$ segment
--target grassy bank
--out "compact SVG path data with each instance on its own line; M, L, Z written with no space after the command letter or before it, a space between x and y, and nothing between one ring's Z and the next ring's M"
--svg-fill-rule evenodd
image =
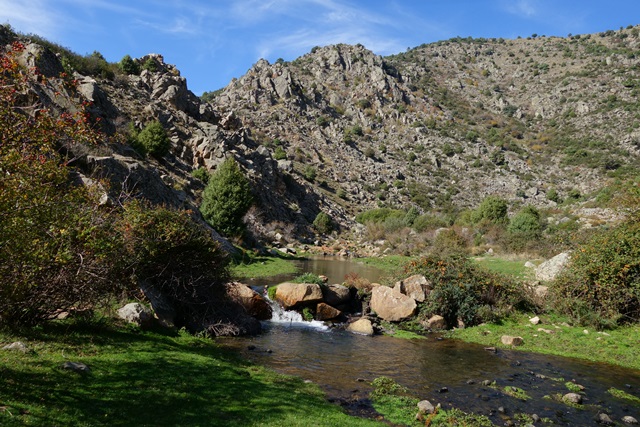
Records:
M231 265L231 273L234 278L253 278L266 277L284 274L294 274L298 272L298 268L291 261L296 258L280 257L252 257L246 258L240 262Z
M340 407L328 403L317 386L243 362L208 339L193 337L183 333L143 332L131 327L117 327L106 322L97 325L59 322L20 333L0 333L0 345L20 340L30 349L25 353L18 351L0 351L0 426L47 425L131 425L284 426L375 426L377 422L346 416ZM68 361L84 363L90 367L90 373L81 374L61 369L62 364Z
M546 317L541 315L543 323L536 325L530 323L527 316L522 315L498 324L489 324L468 328L455 330L448 333L450 337L493 347L504 347L500 341L501 335L521 336L525 344L515 348L518 350L576 358L605 363L610 363L634 369L640 369L640 360L637 356L637 350L640 346L640 325L622 327L602 332L579 326L568 326L565 319L552 316Z

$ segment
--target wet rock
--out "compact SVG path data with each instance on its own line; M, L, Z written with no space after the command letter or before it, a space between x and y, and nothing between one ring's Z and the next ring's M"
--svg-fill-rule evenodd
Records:
M578 404L582 404L583 399L581 395L577 393L566 393L562 398L563 401L569 403Z
M325 303L319 303L316 308L316 314L315 318L320 321L331 320L338 318L342 315L341 311Z
M513 336L503 335L501 339L502 344L508 346L518 346L523 345L524 341L522 337L517 337Z
M381 286L373 288L370 305L372 310L381 318L388 321L400 321L409 318L414 314L417 307L416 303L414 299L401 293L399 290L385 286Z
M638 420L631 416L624 416L622 419L623 422L627 424L634 424L632 425L638 424Z
M370 320L362 318L348 325L347 330L350 332L370 336L374 336L374 331L373 326Z
M271 307L264 297L253 290L248 286L241 283L229 283L225 285L226 293L231 299L233 301L242 305L248 314L260 320L269 320L272 316L272 311Z
M603 413L599 413L597 417L597 422L604 425L612 425L614 424L610 417L607 414Z

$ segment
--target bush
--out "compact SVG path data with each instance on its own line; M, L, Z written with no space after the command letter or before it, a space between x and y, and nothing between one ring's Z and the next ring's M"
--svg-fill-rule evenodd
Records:
M170 140L164 128L161 123L157 121L154 121L145 126L145 128L134 136L134 147L143 154L148 154L159 159L168 153L171 146Z
M621 225L614 229L601 231L592 237L573 252L570 263L567 268L553 284L551 289L558 307L577 320L584 319L589 317L615 323L636 323L640 321L640 222L633 221ZM590 311L594 316L586 316Z
M491 313L501 312L526 301L520 285L508 277L489 272L479 267L462 255L444 255L446 256L429 255L418 260L410 262L405 269L407 274L422 274L432 283L433 289L421 311L421 316L426 318L434 314L438 314L444 317L449 327L456 326L459 317L468 327L490 319L481 316L487 316L486 306L492 307Z
M378 223L382 223L390 217L400 217L404 218L405 214L403 211L394 209L386 208L378 208L360 213L355 218L357 222L361 224L365 224L371 222Z
M195 169L191 172L191 176L197 179L198 179L206 185L209 181L210 176L209 172L206 168L202 167Z
M324 234L330 233L333 229L333 222L330 216L324 212L319 212L313 222L313 226L315 230L319 233Z
M310 182L314 182L317 176L317 172L315 168L311 165L307 165L303 171L303 175L306 180Z
M0 57L0 169L0 324L34 324L48 319L58 310L69 310L73 307L88 309L108 297L123 291L116 269L118 251L117 244L110 237L112 213L108 208L97 209L99 194L88 188L74 185L69 177L77 176L57 150L59 146L71 143L96 145L100 137L86 124L81 106L75 106L81 111L76 115L65 114L61 119L53 117L38 105L23 104L29 85L29 72L19 65L14 57L25 49L21 43L14 42L8 52L3 51Z
M504 224L508 221L507 214L508 209L507 202L503 199L496 196L488 196L483 200L478 208L472 213L472 221L477 224L483 221L487 221L494 224Z
M510 234L526 239L538 239L541 237L542 229L542 224L540 214L538 210L534 207L529 205L523 208L511 219L507 229Z
M317 275L316 274L308 272L296 277L292 280L292 282L297 283L310 283L314 284L323 285L324 284L324 280Z
M236 236L242 234L245 228L243 221L243 217L253 203L253 198L249 182L233 159L229 158L222 163L210 177L209 182L203 193L203 198L200 210L206 221L218 231L228 236Z
M273 156L275 160L286 160L287 158L287 154L285 150L282 147L278 146L277 146L274 152L274 154Z

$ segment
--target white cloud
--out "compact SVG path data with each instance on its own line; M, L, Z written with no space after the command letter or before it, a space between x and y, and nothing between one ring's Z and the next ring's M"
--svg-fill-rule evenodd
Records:
M526 18L530 18L534 17L538 14L538 10L536 6L537 1L533 0L519 0L515 1L509 1L506 5L506 10L510 13L522 17Z
M47 37L51 37L55 36L59 27L59 18L55 12L49 6L50 2L43 0L0 0L0 20L4 23L10 23L17 31L28 33L36 33Z

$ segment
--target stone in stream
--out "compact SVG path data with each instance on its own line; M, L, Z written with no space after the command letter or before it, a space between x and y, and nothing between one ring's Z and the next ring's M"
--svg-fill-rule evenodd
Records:
M328 285L324 291L324 301L331 306L336 307L347 303L351 300L350 290L345 286L337 284L331 284L333 285Z
M583 399L581 395L577 393L566 393L561 399L565 402L576 404L582 404Z
M365 335L370 336L374 336L374 331L372 323L369 319L362 318L348 325L347 330L353 333Z
M623 422L627 424L634 424L634 425L638 424L638 420L631 416L624 416L622 419Z
M612 425L614 424L608 414L604 413L599 413L596 419L596 421L599 423L605 425Z
M276 289L275 298L286 310L307 305L312 305L323 301L323 297L321 287L314 283L298 283L284 282L286 283L279 284Z
M316 320L323 321L335 319L341 316L343 313L330 305L323 303L319 303L316 308L316 317L315 315Z

